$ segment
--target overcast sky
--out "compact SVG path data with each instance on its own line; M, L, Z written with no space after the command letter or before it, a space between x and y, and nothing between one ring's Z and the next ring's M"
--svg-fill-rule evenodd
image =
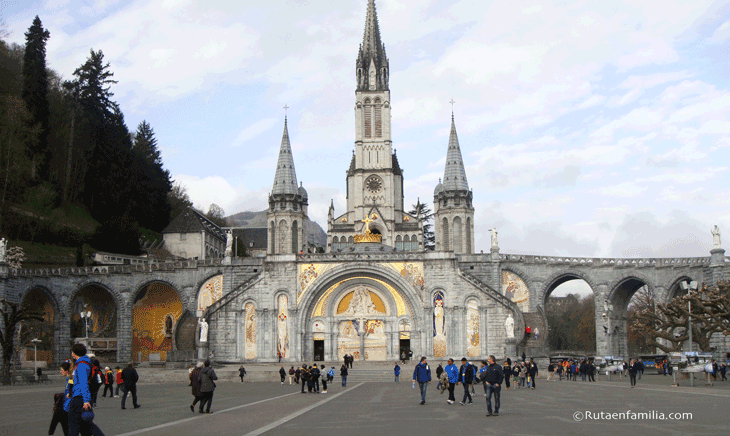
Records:
M586 2L378 0L377 8L382 38L390 60L393 144L404 172L406 204L433 200L433 189L443 175L453 97L460 144L474 196L476 250L489 250L489 228L498 227L501 252L568 256L635 257L709 256L712 243L710 228L716 224L730 237L729 157L730 109L729 70L730 6L727 1ZM68 79L93 49L103 51L119 83L112 88L132 131L144 119L154 128L167 169L185 186L196 205L206 210L213 202L229 213L266 209L282 134L285 104L289 104L289 129L297 174L310 194L309 216L326 229L327 208L333 198L337 215L345 211L345 177L354 145L355 62L365 20L367 0L252 1L150 1L0 0L0 16L5 20L13 42L24 43L24 33L38 14L49 33L47 64Z

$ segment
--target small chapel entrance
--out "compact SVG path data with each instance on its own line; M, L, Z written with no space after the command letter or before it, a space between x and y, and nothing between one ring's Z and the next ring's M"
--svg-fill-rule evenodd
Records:
M410 339L400 339L400 343L399 356L402 360L409 360L410 344Z
M324 340L314 340L314 361L324 361L324 353L325 347Z

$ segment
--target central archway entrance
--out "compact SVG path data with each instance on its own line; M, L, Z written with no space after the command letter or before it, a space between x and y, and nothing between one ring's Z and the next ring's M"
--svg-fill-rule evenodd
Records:
M400 359L401 352L410 350L410 336L413 319L409 303L405 299L402 291L397 290L392 281L380 276L352 274L343 278L331 280L325 290L314 300L308 315L309 319L303 345L303 357L328 360L343 360L345 355L352 356L354 360L381 361Z

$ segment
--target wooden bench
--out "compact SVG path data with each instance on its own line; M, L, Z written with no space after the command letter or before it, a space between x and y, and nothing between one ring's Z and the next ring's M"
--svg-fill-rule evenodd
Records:
M150 366L165 366L166 362L161 360L161 355L158 353L153 353L149 354L148 359L149 360Z

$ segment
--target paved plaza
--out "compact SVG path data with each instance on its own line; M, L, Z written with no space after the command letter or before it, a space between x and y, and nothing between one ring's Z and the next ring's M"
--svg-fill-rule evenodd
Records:
M218 384L211 415L190 412L191 394L187 384L140 384L138 388L141 409L120 410L120 399L99 398L96 422L107 435L195 435L316 434L320 435L455 434L597 435L633 432L637 434L726 435L730 432L730 382L718 382L711 388L701 385L691 388L685 382L676 388L670 386L671 378L646 374L635 389L631 389L626 378L615 377L609 382L601 375L596 383L572 382L546 382L542 376L536 390L503 390L500 417L487 417L482 387L477 385L474 406L446 405L446 393L440 395L434 383L430 386L426 406L419 405L418 389L411 389L410 369L405 369L401 384L377 382L353 382L343 389L338 376L327 394L299 394L299 386L281 385L277 382L241 383L225 381ZM0 435L46 435L51 416L52 394L60 389L56 386L13 387L0 389ZM692 413L691 417L660 420L661 414L668 418L670 413ZM461 400L462 386L456 386L457 400ZM603 413L605 419L591 419ZM633 414L646 413L651 419Z

